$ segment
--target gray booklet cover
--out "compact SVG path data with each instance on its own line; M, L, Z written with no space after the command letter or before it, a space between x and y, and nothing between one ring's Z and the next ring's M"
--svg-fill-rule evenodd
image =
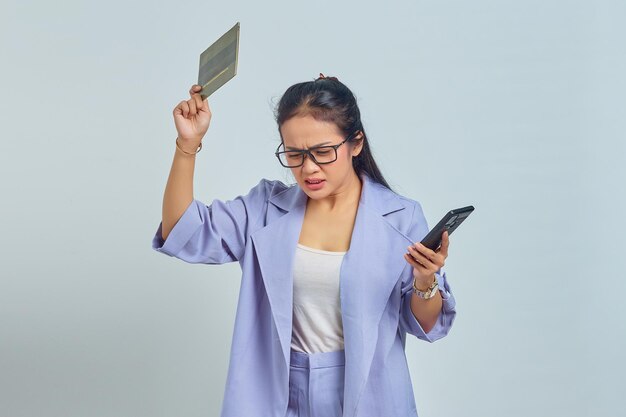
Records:
M198 83L202 88L200 93L203 100L205 99L231 79L236 75L238 59L240 24L238 21L236 24L203 52L200 56Z

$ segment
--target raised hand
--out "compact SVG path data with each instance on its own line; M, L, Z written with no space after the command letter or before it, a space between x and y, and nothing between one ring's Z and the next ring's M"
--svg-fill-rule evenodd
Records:
M193 84L189 91L191 99L181 101L173 110L174 121L178 135L179 146L191 152L196 150L209 127L211 118L211 113L207 99L202 100L200 95L201 85Z

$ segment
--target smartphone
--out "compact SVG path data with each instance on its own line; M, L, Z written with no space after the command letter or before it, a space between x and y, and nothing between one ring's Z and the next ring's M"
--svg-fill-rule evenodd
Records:
M425 246L435 251L439 249L443 232L447 230L449 236L474 210L474 206L468 206L451 210L437 223L423 239L421 243Z

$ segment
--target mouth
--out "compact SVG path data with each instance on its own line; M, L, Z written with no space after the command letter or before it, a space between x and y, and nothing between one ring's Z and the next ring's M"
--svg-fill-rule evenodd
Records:
M307 189L314 191L322 189L324 186L325 180L311 180L305 179L305 184Z

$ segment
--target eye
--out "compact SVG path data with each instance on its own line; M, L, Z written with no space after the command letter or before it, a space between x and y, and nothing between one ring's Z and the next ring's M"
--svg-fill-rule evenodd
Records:
M328 150L316 150L315 153L317 155L323 156L328 154L331 152Z

